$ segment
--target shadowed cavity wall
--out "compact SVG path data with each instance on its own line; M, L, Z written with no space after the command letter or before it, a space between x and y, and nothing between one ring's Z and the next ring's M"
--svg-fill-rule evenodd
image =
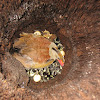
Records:
M18 0L14 1L6 0L4 1L0 1L0 58L1 72L4 74L0 74L0 98L3 99L20 99L18 98L25 99L51 99L49 100L59 99L63 100L64 99L73 100L73 99L77 100L77 99L81 100L92 99L99 99L100 82L99 79L100 64L99 59L100 59L99 50L100 40L99 25L100 25L99 21L100 15L99 16L100 10L99 6L100 2L97 0L90 0L86 1L82 0L66 0L68 1L62 0L50 0L49 2L46 0L39 0L41 1L35 0ZM7 53L11 48L14 40L19 37L19 34L24 31L25 32L34 32L34 30L39 30L43 30L47 29L48 30L52 33L57 34L61 41L65 47L66 57L65 55L66 62L61 75L55 78L56 79L48 82L49 83L41 84L34 84L33 87L31 83L28 87L27 86L28 78L24 70L22 65L13 58L12 57L12 56ZM17 88L20 84L21 88ZM4 77L6 77L6 81L5 82ZM18 63L18 65L16 64L14 63ZM31 89L28 88L29 86Z

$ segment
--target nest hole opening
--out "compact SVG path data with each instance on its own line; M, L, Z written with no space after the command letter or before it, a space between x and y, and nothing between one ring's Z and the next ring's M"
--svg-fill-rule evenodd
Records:
M50 17L49 18L47 17L42 16L44 15L44 13L43 11L41 15L40 12L40 11L34 14L37 14L37 18L36 16L34 20L34 16L33 12L28 20L26 20L20 24L15 32L12 37L11 42L10 40L11 46L10 51L11 55L13 51L12 50L14 42L14 40L15 40L21 36L19 34L23 32L28 33L34 33L35 30L44 31L45 29L49 31L52 34L56 34L56 35L60 40L64 47L65 55L65 63L62 69L61 74L56 76L55 78L50 80L46 82L37 82L39 83L33 82L31 79L28 83L28 87L32 89L33 90L39 90L47 88L56 84L58 84L65 80L67 77L67 75L70 69L71 69L72 53L72 45L70 40L69 37L65 37L60 30L63 27L59 28L57 24L54 20L54 18Z
M40 20L38 25L38 22L37 25L34 25L34 23L30 25L29 23L29 25L25 25L25 23L21 25L23 26L20 26L24 28L20 28L23 30L17 30L15 34L14 35L13 40L15 40L17 36L18 39L20 33L23 32L28 33L26 32L30 33L34 33L34 30L40 30L44 31L46 29L47 31L48 29L51 34L56 34L60 40L64 47L65 55L65 64L62 69L61 74L56 76L55 78L50 80L47 82L39 82L37 83L32 80L31 79L28 83L28 87L34 90L38 90L42 89L47 88L56 84L58 84L66 78L69 71L71 67L72 51L71 51L72 49L70 40L62 35L59 31L59 29L57 27L56 23L53 23L49 22L49 24L48 24L44 26L44 25L45 24L46 24L46 22L44 23L41 21ZM11 47L10 52L11 54L11 51L12 47ZM52 24L55 24L53 27ZM43 25L43 26L38 26L41 25ZM13 46L13 41L12 44ZM28 27L25 27L26 26Z

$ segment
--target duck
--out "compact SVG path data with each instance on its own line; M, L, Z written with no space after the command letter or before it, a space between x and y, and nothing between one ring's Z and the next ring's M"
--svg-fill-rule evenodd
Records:
M65 54L63 50L61 52L58 48L57 45L53 42L56 37L56 35L52 34L48 31L46 30L41 32L37 30L33 33L27 33L23 32L20 34L20 38L19 38L14 41L13 48L14 49L18 50L18 51L13 53L12 55L19 61L22 63L26 70L27 69L36 69L34 68L38 69L43 68L49 66L56 60L58 60L58 62L62 65L60 66L64 66L64 61L65 63L64 56Z

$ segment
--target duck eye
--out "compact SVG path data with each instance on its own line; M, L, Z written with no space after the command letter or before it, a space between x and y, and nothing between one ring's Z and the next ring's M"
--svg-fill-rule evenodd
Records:
M58 53L58 50L56 48L52 48L52 49Z

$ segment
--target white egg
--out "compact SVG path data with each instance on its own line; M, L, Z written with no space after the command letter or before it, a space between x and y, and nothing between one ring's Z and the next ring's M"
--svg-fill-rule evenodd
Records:
M33 79L35 82L39 82L41 80L41 76L39 74L35 74L37 75L34 75Z

